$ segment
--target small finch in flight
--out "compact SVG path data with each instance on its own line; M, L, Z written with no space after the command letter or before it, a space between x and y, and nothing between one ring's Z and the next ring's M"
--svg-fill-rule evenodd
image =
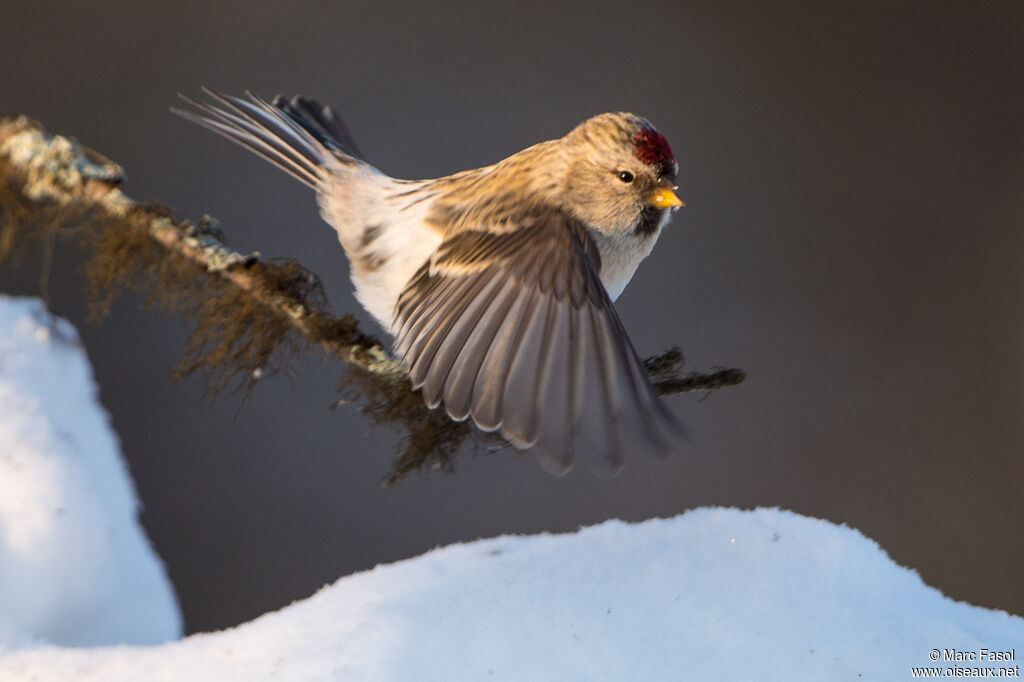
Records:
M403 180L390 177L364 161L342 121L332 109L304 96L266 101L249 93L248 99L210 93L210 105L187 100L195 109L174 111L254 151L315 190L322 216L336 231L348 257L356 298L394 338L394 350L430 409L441 405L454 420L470 419L485 432L497 431L518 449L534 448L544 469L561 475L579 459L608 474L621 469L624 452L637 450L660 456L671 450L679 433L677 424L658 396L612 304L652 249L672 211L683 204L674 192L678 166L666 138L645 119L629 113L604 113L585 120L561 138L536 144L492 165L435 179Z

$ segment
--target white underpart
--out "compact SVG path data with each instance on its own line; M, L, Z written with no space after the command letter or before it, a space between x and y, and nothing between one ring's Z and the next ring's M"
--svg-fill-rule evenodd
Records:
M632 229L624 232L609 234L590 231L601 256L601 267L600 278L610 298L614 302L619 296L630 281L641 261L649 255L657 241L669 216L666 211L653 235L646 239L638 239L633 233Z
M357 301L390 333L394 336L394 317L399 296L414 275L441 243L442 235L425 222L431 205L430 199L409 205L410 198L389 198L412 189L417 185L398 182L370 166L363 165L355 169L332 169L334 180L318 196L322 217L334 227L350 261L350 271ZM377 228L376 236L366 244L363 239L368 227ZM359 264L368 258L372 258L380 265L370 269Z
M630 281L639 264L639 259L630 258L628 253L621 251L610 251L603 253L603 260L601 274L601 279L610 298L614 302L621 294L626 286Z

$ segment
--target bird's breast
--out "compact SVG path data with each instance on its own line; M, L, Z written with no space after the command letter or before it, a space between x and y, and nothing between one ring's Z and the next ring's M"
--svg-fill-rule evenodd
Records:
M640 263L652 250L657 237L656 233L642 238L632 234L607 235L598 233L592 234L601 258L600 278L612 302L617 299L631 279Z

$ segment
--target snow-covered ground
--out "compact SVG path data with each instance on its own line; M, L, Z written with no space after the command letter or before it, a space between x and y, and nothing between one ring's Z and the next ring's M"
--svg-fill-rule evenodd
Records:
M66 324L49 331L36 304L0 299L0 623L0 681L126 680L910 680L916 667L948 676L1019 674L1019 657L1024 655L1024 619L950 600L922 582L915 572L895 564L877 544L850 528L780 510L699 509L677 517L632 524L612 521L571 534L497 538L441 548L416 558L345 577L310 598L227 631L197 635L165 644L71 647L67 644L169 639L178 631L178 617L165 578L135 524L135 502L81 353Z
M66 321L50 317L39 300L0 297L0 645L42 641L66 645L91 645L117 642L154 643L180 637L181 621L175 598L160 559L154 554L137 520L138 503L107 414L99 405L92 373L74 328Z

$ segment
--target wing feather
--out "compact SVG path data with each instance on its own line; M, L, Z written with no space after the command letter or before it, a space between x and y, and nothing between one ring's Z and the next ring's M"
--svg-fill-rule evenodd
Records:
M422 387L426 381L435 357L447 334L461 315L465 313L467 307L473 304L475 294L480 283L480 279L472 279L460 282L458 286L454 287L446 304L438 308L430 315L423 315L424 323L421 333L407 352L407 356L411 358L410 373L414 386ZM424 397L430 407L436 407L440 398L432 393ZM491 278L497 273L491 272Z
M504 384L512 362L517 353L528 324L528 313L535 308L539 292L535 287L520 287L511 310L507 313L502 325L487 351L474 383L471 409L474 422L486 431L494 431L502 425L502 419L504 400Z
M538 403L536 397L542 366L542 359L550 330L551 307L548 298L543 295L531 311L527 311L527 320L520 342L504 377L493 377L493 380L503 384L502 398L503 412L501 430L502 435L519 448L526 448L535 445L539 434Z
M428 396L432 399L441 399L443 390L443 400L451 415L457 418L456 413L452 411L453 396L446 388L449 376L464 364L460 356L471 336L477 336L481 331L480 322L491 304L500 282L494 271L485 271L475 278L474 286L467 287L469 297L464 308L456 315L452 315L451 325L443 335L437 334L441 341L427 371L423 387L424 396Z
M401 294L397 310L397 349L429 406L442 405L455 420L471 417L482 430L497 430L517 448L534 448L543 467L556 474L564 473L577 461L586 461L597 471L612 473L621 468L625 447L664 452L672 446L675 421L656 393L597 274L600 264L595 247L581 224L555 209L533 210L508 223L518 228L499 232L483 229L451 235Z
M488 352L495 343L496 338L505 325L506 316L517 297L518 292L506 287L501 287L494 294L488 305L476 321L471 333L467 335L447 377L444 388L445 406L451 416L458 420L463 420L469 416L473 405L473 394L475 383Z
M539 432L536 448L542 466L551 473L560 474L569 469L573 459L575 438L578 426L574 413L577 368L576 364L577 340L576 310L569 305L559 304L556 296L549 299L550 321L547 330L544 358L539 373L536 399L537 405L543 405L543 418L539 420Z
M411 345L422 336L425 328L433 322L433 313L447 306L453 297L458 294L461 281L455 278L428 278L427 270L428 266L424 266L407 287L398 305L405 306L408 292L416 291L416 300L407 303L412 309L396 335L396 348L402 361L406 361Z
M614 364L607 361L609 357L606 346L610 341L604 334L604 318L596 307L581 307L581 332L584 387L581 393L589 399L601 401L597 409L583 410L579 418L579 432L578 450L581 456L591 467L613 471L622 466L622 449L619 432L615 420L609 416L614 415L619 397Z

